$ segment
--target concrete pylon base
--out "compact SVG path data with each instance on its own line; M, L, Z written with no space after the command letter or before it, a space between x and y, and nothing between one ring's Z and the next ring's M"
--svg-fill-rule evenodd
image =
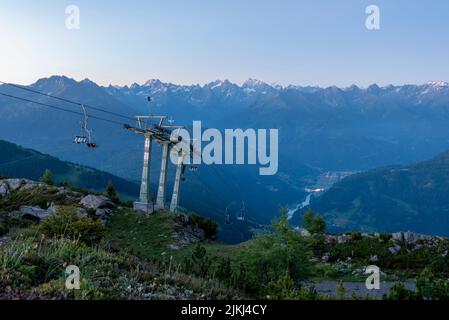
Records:
M154 210L156 211L157 210L168 210L169 208L167 207L170 207L166 204L162 205L156 203L154 206Z
M155 211L155 207L154 203L150 202L151 203L145 203L136 201L135 203L134 201L133 207L134 211L146 214L151 214Z

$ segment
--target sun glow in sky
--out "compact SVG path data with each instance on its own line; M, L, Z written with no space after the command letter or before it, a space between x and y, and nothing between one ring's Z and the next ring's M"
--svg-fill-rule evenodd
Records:
M26 84L49 75L66 75L80 80L86 78L101 84L129 85L134 82L142 83L151 78L182 84L204 83L219 79L227 79L239 83L249 78L256 78L269 83L330 86L369 85L373 83L386 84L422 83L432 80L449 80L449 0L369 0L328 1L324 0L213 0L191 0L111 1L101 0L65 1L43 0L1 0L0 7L0 80ZM366 6L376 4L380 9L381 29L373 31L365 28ZM65 25L67 6L72 4L80 7L80 30L68 30Z

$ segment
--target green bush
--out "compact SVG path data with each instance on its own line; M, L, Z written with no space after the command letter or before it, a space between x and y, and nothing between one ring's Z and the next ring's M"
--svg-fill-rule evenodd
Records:
M195 214L190 214L189 217L189 224L195 224L204 231L204 236L205 234L206 239L210 239L212 240L216 239L217 233L217 223L211 219L202 217Z
M259 235L249 242L247 246L239 258L241 266L243 266L245 271L245 279L240 275L241 283L238 285L244 285L248 293L257 296L261 296L269 294L269 284L277 281L282 276L286 275L295 281L305 280L311 274L311 266L310 259L312 255L306 240L298 234L295 230L291 229L287 217L286 210L282 208L280 217L273 224L276 233L265 235Z
M117 193L115 188L111 180L109 180L106 189L106 193L109 198L110 198L113 203L118 204L120 203L120 200Z
M297 288L294 283L293 279L287 274L282 276L281 276L275 281L269 284L267 292L269 292L269 295L267 295L267 298L275 300L314 300L318 298L317 292L313 289L309 289Z
M380 236L379 236L382 241L386 243L390 241L392 237L392 235L388 233L381 233Z
M326 227L326 223L324 219L322 218L320 214L316 213L316 214L310 209L303 215L302 222L302 226L311 233L314 234L321 233L325 232Z
M46 169L43 175L40 180L44 183L49 184L47 185L52 185L54 184L53 173L48 169Z
M418 295L424 299L439 300L449 300L449 283L447 280L437 279L430 269L424 269L422 273L417 278L416 284L418 291Z
M0 236L2 236L8 233L9 232L8 228L9 229L7 224L8 218L7 213L1 210L0 211Z
M352 232L351 235L351 239L355 241L363 239L362 234L359 232Z
M202 277L206 277L210 273L211 269L211 259L207 256L207 252L205 247L199 242L198 242L194 250L191 255L191 257L186 259L184 263L184 266L186 273L190 273L196 276Z
M414 292L410 290L406 289L403 283L395 283L390 289L387 295L385 297L384 295L384 300L392 300L396 301L401 300L416 300L418 295Z
M38 230L45 235L52 237L64 237L72 239L78 239L87 244L92 244L97 242L103 238L106 230L99 220L95 220L87 216L79 214L77 208L70 206L58 206L55 213L45 220L38 226Z
M221 258L221 259L217 267L217 272L216 270L215 276L224 283L228 285L232 284L234 276L233 270L231 264L231 260L228 258Z

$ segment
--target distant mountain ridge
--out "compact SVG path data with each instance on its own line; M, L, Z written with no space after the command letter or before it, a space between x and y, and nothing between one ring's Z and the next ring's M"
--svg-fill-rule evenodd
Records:
M0 176L5 176L15 178L25 178L38 181L46 169L50 169L54 175L55 183L66 182L74 186L82 188L88 188L99 191L103 191L110 179L118 191L129 197L136 197L139 191L137 184L125 180L108 173L91 168L67 162L61 161L56 158L30 149L26 149L6 141L0 140Z
M350 176L337 183L320 197L312 201L311 207L323 214L334 229L341 230L370 231L379 231L394 232L402 230L445 236L449 236L449 150L432 159L412 165L383 167Z

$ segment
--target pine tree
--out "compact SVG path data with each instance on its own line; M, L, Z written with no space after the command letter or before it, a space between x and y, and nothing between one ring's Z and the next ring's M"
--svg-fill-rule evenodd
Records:
M40 180L44 183L45 183L49 185L53 185L54 183L53 177L53 173L48 169L46 169L43 175Z
M316 214L310 209L303 215L302 222L302 226L311 233L314 234L319 234L324 232L326 228L326 223L324 219L322 218L320 214Z
M111 180L109 180L106 188L106 192L108 196L111 200L111 201L115 203L119 203L120 201L114 186Z

